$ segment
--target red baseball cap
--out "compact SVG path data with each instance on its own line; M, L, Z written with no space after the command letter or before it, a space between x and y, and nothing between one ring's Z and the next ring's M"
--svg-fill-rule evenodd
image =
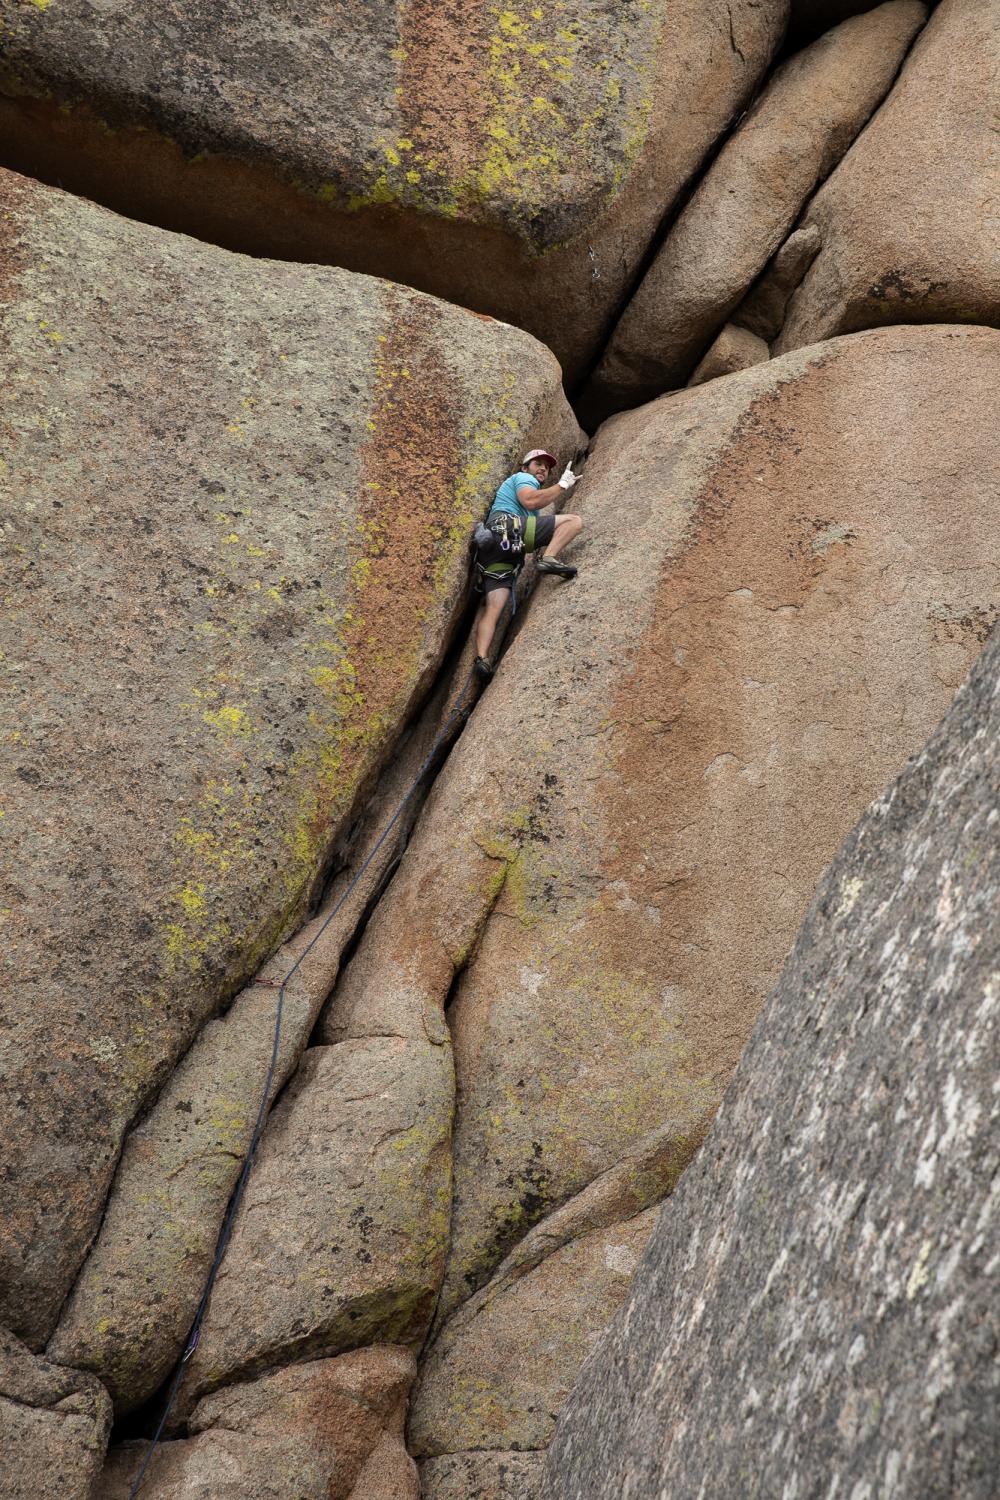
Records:
M528 452L522 461L525 468L531 460L538 458L546 459L550 467L554 467L558 464L556 458L545 450L536 449Z

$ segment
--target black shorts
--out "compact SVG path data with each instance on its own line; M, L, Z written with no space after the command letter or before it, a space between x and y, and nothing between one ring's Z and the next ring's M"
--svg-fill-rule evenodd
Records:
M480 577L483 594L498 589L511 590L514 573L506 563L498 546L494 554L493 548L479 554L479 560L482 566ZM524 552L536 551L545 547L553 540L556 519L554 515L540 515L531 512L524 527Z

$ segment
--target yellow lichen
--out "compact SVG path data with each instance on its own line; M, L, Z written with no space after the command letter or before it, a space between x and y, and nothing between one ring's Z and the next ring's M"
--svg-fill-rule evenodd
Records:
M484 48L484 67L477 95L478 144L468 168L457 178L427 146L433 135L428 122L426 138L411 136L377 140L378 161L365 188L345 196L348 211L399 202L440 217L490 217L489 205L501 204L539 242L549 210L565 199L565 182L573 181L573 204L613 197L637 161L648 134L652 107L652 82L660 22L646 3L608 23L606 54L596 65L590 54L591 40L582 24L567 23L551 34L551 12L521 2L489 5L490 32ZM324 203L338 198L336 187L327 181L314 191Z
M225 705L216 710L208 710L202 713L202 720L222 735L229 737L250 734L253 727L243 705Z
M177 894L176 898L187 916L194 918L200 917L204 913L206 905L204 896L205 888L204 882L190 884L182 888Z

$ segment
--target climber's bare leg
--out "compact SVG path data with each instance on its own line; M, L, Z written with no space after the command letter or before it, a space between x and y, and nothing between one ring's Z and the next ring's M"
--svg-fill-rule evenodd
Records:
M554 517L555 527L553 538L544 551L543 556L553 558L557 556L561 550L578 536L582 529L582 518L575 514L561 514Z
M499 619L510 597L511 590L496 588L486 593L476 622L475 639L476 656L484 658L488 656Z

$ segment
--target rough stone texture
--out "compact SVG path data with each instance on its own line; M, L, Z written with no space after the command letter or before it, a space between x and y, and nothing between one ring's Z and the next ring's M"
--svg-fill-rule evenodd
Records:
M137 1406L156 1391L178 1358L192 1323L215 1249L222 1218L248 1147L270 1059L275 1021L276 989L255 984L240 996L223 1021L211 1022L171 1076L151 1115L129 1135L97 1240L70 1295L48 1349L49 1356L99 1373L121 1413ZM272 1099L286 1079L308 1035L313 996L292 982L284 1006L281 1065L272 1088Z
M90 1500L101 1468L111 1426L111 1402L106 1392L95 1378L36 1357L7 1331L0 1329L0 1497L4 1500L27 1500L44 1495L45 1500Z
M462 1320L480 1305L485 1297L493 1299L563 1246L592 1231L616 1225L635 1216L642 1207L667 1195L687 1160L687 1142L678 1140L670 1122L647 1134L633 1146L625 1148L614 1165L588 1183L584 1189L528 1230L502 1261L487 1285L463 1304Z
M48 0L7 9L0 91L0 126L8 165L73 188L123 211L254 253L337 264L394 278L528 328L553 348L572 379L593 356L660 218L757 83L783 34L789 0L498 0L403 0L399 5L266 1L249 8L237 0L169 9L157 0Z
M766 361L770 356L769 347L763 339L748 330L733 323L727 323L717 336L687 383L694 386Z
M809 206L805 221L819 230L823 247L793 300L778 345L779 352L866 326L932 321L1000 323L1000 241L995 186L1000 177L1000 136L996 124L997 75L1000 70L1000 9L989 0L942 0L915 46L891 95L849 154Z
M365 1463L350 1494L350 1500L421 1500L421 1490L417 1466L407 1452L401 1434L384 1435Z
M527 439L572 452L579 434L560 393L555 360L525 335L406 290L340 271L257 262L120 219L88 203L3 173L5 403L5 606L0 634L11 727L3 742L3 833L14 853L0 895L5 934L1 988L19 998L9 1020L1 1121L5 1142L0 1271L2 1316L31 1344L45 1340L96 1226L125 1127L214 1011L240 988L279 938L300 920L352 814L438 663L466 587L468 522Z
M233 1234L182 1389L182 1406L206 1390L291 1359L334 1353L377 1340L420 1344L430 1322L447 1246L450 1199L450 1137L453 1101L453 1068L446 1027L440 1021L436 1037L422 1041L393 1036L348 1040L335 1047L310 1049L271 1120L233 1228Z
M1000 1470L1000 1320L996 1295L1000 1222L997 1067L1000 1062L1000 638L994 638L932 742L859 822L817 892L789 963L765 1011L709 1139L665 1211L626 1304L570 1399L549 1455L545 1500L718 1496L892 1496L894 1500L991 1500Z
M407 1394L416 1368L411 1352L386 1345L357 1351L335 1359L297 1364L251 1383L229 1387L200 1402L191 1417L192 1438L162 1443L155 1453L140 1493L151 1500L349 1500L419 1500L416 1468L402 1444ZM131 1442L111 1451L98 1500L126 1500L147 1445Z
M733 320L769 343L776 338L783 325L789 299L800 283L819 250L822 240L815 225L809 225L795 230L785 242L759 280L739 305Z
M495 1288L492 1282L458 1312L424 1358L409 1420L409 1446L416 1457L496 1449L539 1450L548 1446L559 1413L585 1359L625 1295L659 1211L653 1207L626 1224L616 1224L571 1241L516 1280L501 1279Z
M460 695L459 707L466 703L471 646L460 658L450 682L446 676L387 770L365 814L366 833L353 844L351 868L334 880L318 915L277 951L256 983L240 994L222 1019L208 1023L169 1079L149 1114L127 1138L98 1234L48 1345L48 1354L63 1363L95 1371L109 1391L119 1414L138 1406L159 1387L181 1353L203 1291L224 1214L250 1140L271 1055L279 984L291 974L284 998L279 1057L272 1097L292 1073L338 972L342 951L390 872L420 807L414 794L387 839L384 834Z
M918 0L892 0L847 22L783 64L704 177L627 305L581 401L585 425L684 383L711 340L788 233L808 196L842 156L889 88L908 47L928 11Z
M1000 546L994 501L1000 466L992 414L1000 334L981 329L881 330L790 355L615 420L598 438L574 504L588 519L574 583L547 580L434 788L402 863L335 993L325 1025L333 1035L420 1034L449 997L458 1086L452 1238L439 1322L488 1278L532 1226L594 1182L656 1130L674 1146L657 1170L622 1168L633 1214L662 1195L697 1145L790 945L812 889L848 826L938 719L995 617Z
M534 1500L536 1486L540 1479L544 1460L543 1454L511 1452L500 1453L489 1452L448 1455L429 1460L419 1465L422 1500Z

